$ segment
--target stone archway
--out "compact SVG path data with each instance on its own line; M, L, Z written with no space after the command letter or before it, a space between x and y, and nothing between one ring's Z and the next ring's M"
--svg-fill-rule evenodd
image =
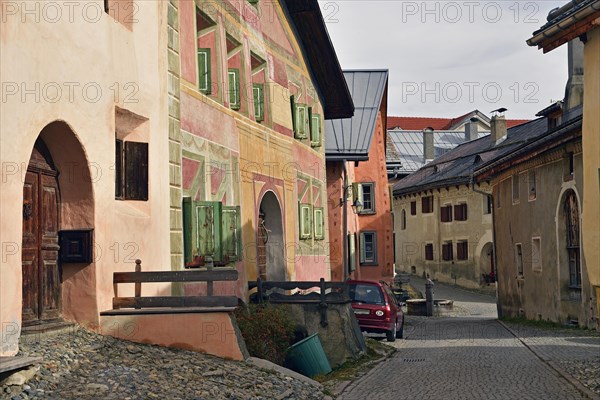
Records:
M491 242L487 242L482 248L479 260L480 268L480 277L482 283L490 283L486 282L484 277L488 277L493 276L495 281L494 255L493 254L493 245Z
M23 190L23 241L22 245L23 303L23 325L37 324L62 318L92 325L97 324L96 278L94 261L82 263L64 263L60 261L59 231L94 228L94 199L90 167L83 146L69 125L63 121L56 121L44 126L35 143L25 176Z
M287 278L287 271L285 259L285 247L282 211L278 200L275 194L271 191L267 191L264 195L259 206L258 229L257 235L258 243L258 267L260 279L266 279L272 281L285 281Z

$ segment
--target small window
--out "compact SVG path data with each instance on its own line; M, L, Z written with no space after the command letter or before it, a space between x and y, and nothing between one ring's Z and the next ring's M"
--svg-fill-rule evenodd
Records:
M312 213L311 209L312 207L308 204L299 204L299 221L300 235L300 239L310 239L312 235Z
M115 180L115 198L121 200L131 200L148 201L148 143L117 140L116 139Z
M452 205L446 205L440 208L440 214L441 222L451 222L452 220Z
M517 275L520 277L524 276L523 275L523 258L522 245L519 243L515 245L515 251L517 270Z
M229 98L230 108L235 110L239 110L241 105L240 100L240 90L239 69L230 68L228 71L229 87Z
M198 60L198 79L199 91L205 94L211 94L211 54L211 48L199 48L197 52Z
M488 215L492 213L492 207L493 197L490 195L484 195L483 198L483 214Z
M253 91L254 111L255 121L260 122L264 120L264 84L253 84Z
M294 137L298 139L303 139L307 137L308 125L308 110L306 105L300 104L295 103L295 97L292 95L290 99L292 115L292 124L294 133Z
M530 201L535 200L537 196L536 181L536 174L535 170L530 170L528 174L529 199Z
M363 209L361 213L364 214L375 213L375 202L374 183L362 183L358 185L359 197L363 205Z
M467 219L467 205L466 203L462 203L454 206L454 217L456 221L466 221Z
M377 265L377 245L376 232L372 231L370 232L361 232L360 249L360 263L363 265Z
M442 260L446 261L450 261L453 260L453 245L452 241L449 241L442 244Z
M324 219L323 208L318 207L314 207L314 236L315 240L323 240L324 238Z
M424 196L426 197L422 197L422 213L426 214L427 213L433 213L434 208L434 200L433 196Z
M466 241L458 241L457 244L457 259L460 260L468 260L468 241L464 240Z
M532 240L532 252L531 256L532 260L532 270L536 272L542 272L542 264L541 241L541 237L533 237Z
M310 119L311 123L310 124L310 138L312 147L320 147L322 143L322 133L321 120L320 115L311 113L313 109L309 108Z
M434 248L432 243L429 243L425 245L425 259L430 261L434 259Z
M417 214L417 202L415 201L411 201L410 205L411 215L413 215L413 216Z
M401 212L401 230L406 230L406 211L403 209Z
M517 174L513 175L512 178L512 200L513 204L519 203L520 197L519 176L518 172Z

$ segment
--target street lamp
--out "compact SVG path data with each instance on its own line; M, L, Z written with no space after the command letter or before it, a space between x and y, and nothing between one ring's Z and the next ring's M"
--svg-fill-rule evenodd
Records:
M352 210L353 210L354 214L360 214L363 210L363 205L359 198L357 197L353 202L351 206ZM353 185L349 185L345 187L344 186L343 196L340 200L340 207L343 207L347 202L347 193L348 189L353 187Z

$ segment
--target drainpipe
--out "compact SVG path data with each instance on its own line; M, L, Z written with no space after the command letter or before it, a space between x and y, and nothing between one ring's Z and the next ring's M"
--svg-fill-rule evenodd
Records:
M348 223L347 206L346 197L347 199L346 192L348 183L347 168L347 161L342 159L343 167L343 175L342 198L343 202L339 202L343 208L342 212L343 216L343 235L342 239L343 243L343 253L342 257L343 261L343 268L342 281L345 282L348 277L348 241L347 237Z
M492 198L492 242L493 252L494 270L494 274L496 282L496 302L498 319L502 319L502 311L499 300L498 289L497 257L496 246L496 228L495 203L492 195L476 188L475 183L474 173L473 173L470 180L471 182L471 187L474 192L487 196L491 196Z

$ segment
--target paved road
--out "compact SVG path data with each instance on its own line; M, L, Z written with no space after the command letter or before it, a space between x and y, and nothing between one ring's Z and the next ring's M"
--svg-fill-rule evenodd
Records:
M407 325L405 329L405 340L398 340L394 344L399 350L394 357L379 365L362 378L347 387L339 398L344 400L359 399L430 399L451 400L456 399L563 400L588 398L533 352L520 340L495 319L495 299L490 296L470 292L439 284L435 285L436 298L456 299L456 305L468 311L461 316L433 318L421 317L407 317ZM589 355L600 348L592 346L582 351ZM420 289L418 280L413 280L414 284Z

